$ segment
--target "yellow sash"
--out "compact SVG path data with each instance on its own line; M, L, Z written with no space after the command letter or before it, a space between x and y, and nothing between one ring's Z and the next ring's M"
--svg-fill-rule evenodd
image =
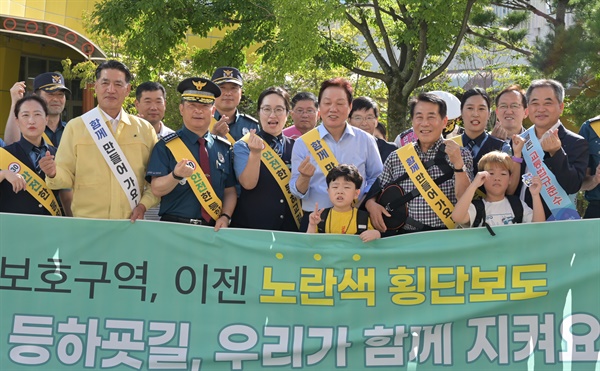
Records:
M42 134L42 136L47 145L51 146L55 146L51 141L50 139L44 131Z
M188 165L193 166L194 167L194 171L188 182L198 200L202 206L210 215L214 220L218 219L221 213L222 205L222 201L218 198L205 174L190 151L178 136L172 134L169 137L173 138L171 139L162 138L166 141L166 145L175 158L176 162L180 162L184 158L188 160Z
M414 148L414 143L408 143L395 152L403 165L405 170L421 195L426 201L430 207L444 223L448 229L453 229L455 225L451 217L454 206L433 180L424 167Z
M332 168L338 165L338 161L325 141L321 139L317 128L315 128L300 137L305 143L307 148L319 166L324 175L326 176Z
M449 138L450 139L456 142L460 147L464 147L463 144L462 139L462 135L463 134L459 135Z
M594 132L595 132L598 137L600 137L600 120L598 121L597 121L590 123L590 126Z
M4 149L0 147L0 169L5 169L19 174L23 177L27 184L26 190L54 216L60 216L61 213L59 205L52 191L47 186L44 180L36 173L24 164L10 153Z
M209 131L212 132L212 130L217 121L213 116L211 119L211 122L209 126ZM236 141L229 133L226 133L226 139L233 145Z
M261 152L261 161L266 167L277 182L285 196L289 207L294 217L297 227L299 228L301 219L303 214L300 204L300 201L292 195L289 187L290 171L279 155L263 140L263 148ZM250 132L240 139L247 143L250 135Z

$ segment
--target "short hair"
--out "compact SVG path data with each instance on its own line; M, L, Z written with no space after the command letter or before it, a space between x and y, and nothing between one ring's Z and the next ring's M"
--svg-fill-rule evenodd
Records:
M385 126L379 120L376 127L376 130L379 130L385 138L386 136L387 138L387 130Z
M129 83L132 77L131 73L125 64L115 60L107 60L99 65L94 73L97 81L100 77L102 70L109 69L115 69L120 71L124 73L125 77L126 83Z
M498 106L500 97L506 93L515 92L521 96L521 103L524 108L527 108L527 99L523 90L520 85L512 85L507 87L498 93L495 99L495 103L496 107Z
M284 89L275 85L264 90L259 96L257 103L257 109L259 112L263 101L265 97L272 94L277 95L283 99L286 111L289 112L291 108L289 93Z
M467 100L471 97L479 95L479 96L483 97L487 105L488 111L490 108L490 103L491 101L489 96L485 91L484 89L478 87L467 90L463 95L462 95L460 108L462 112L462 110Z
M354 165L350 164L339 164L331 169L328 173L326 179L327 186L329 187L330 183L338 178L343 177L347 181L354 183L357 189L361 188L363 182L363 178L359 172L358 168Z
M511 169L512 163L511 156L506 153L496 150L487 153L482 157L478 163L478 169L488 171L494 164L499 165L510 173L512 173Z
M420 93L417 97L413 98L409 103L409 109L411 120L414 116L414 110L417 103L421 102L425 102L432 103L438 105L439 115L443 118L447 116L447 106L445 101L440 97L434 94L430 93Z
M375 117L379 118L379 110L377 104L372 98L363 96L364 97L359 97L355 98L352 102L352 107L348 117L351 117L355 111L373 109Z
M353 90L351 84L346 79L339 77L333 78L325 81L321 84L318 96L318 101L321 105L322 96L323 92L328 88L333 87L337 87L342 88L345 92L347 96L348 104L351 105L353 98Z
M161 91L164 98L166 99L166 90L163 85L157 82L147 81L148 82L144 82L137 87L136 92L136 100L140 101L140 100L142 96L143 92L150 91L150 92L155 91Z
M527 102L529 102L532 94L533 90L537 88L548 87L552 88L557 99L559 103L563 103L564 99L565 93L563 85L559 82L555 80L549 79L539 79L533 81L528 88L526 94Z
M46 102L40 96L35 94L30 94L32 95L27 95L17 101L14 108L14 114L17 118L23 104L28 101L35 101L39 103L41 105L44 112L47 117L48 113L48 108Z
M317 97L312 93L310 92L300 92L293 96L291 100L291 105L292 109L295 108L296 104L300 101L304 101L309 100L313 102L316 109L317 108L318 110L319 105Z

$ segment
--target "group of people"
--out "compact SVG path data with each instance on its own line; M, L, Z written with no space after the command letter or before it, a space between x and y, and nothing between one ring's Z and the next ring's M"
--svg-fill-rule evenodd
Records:
M95 88L99 106L67 123L60 119L69 91L59 73L43 73L34 79L35 94L26 95L24 82L17 82L11 90L12 105L5 132L6 147L0 149L0 212L57 215L106 219L158 219L162 221L211 226L216 230L228 227L321 233L358 234L364 242L383 236L448 228L578 218L572 198L580 189L585 191L589 204L585 217L600 217L600 116L583 124L579 135L568 131L559 120L564 107L564 88L555 80L535 80L524 94L516 85L500 91L495 101L497 122L491 134L485 130L491 113L491 98L479 87L463 93L460 105L464 131L453 137L445 138L448 103L435 93L420 93L409 105L413 139L399 148L378 135L379 110L376 102L368 97L354 98L350 82L338 77L322 82L318 95L303 91L292 97L281 87L269 87L258 96L257 119L238 111L243 89L243 75L234 67L219 67L210 79L195 77L182 80L177 89L181 96L179 108L183 124L177 132L164 125L166 91L160 83L146 81L137 87L135 104L138 115L130 115L122 107L131 90L131 74L125 65L112 59L97 66ZM522 122L528 115L534 126L526 131ZM290 114L294 125L285 129Z

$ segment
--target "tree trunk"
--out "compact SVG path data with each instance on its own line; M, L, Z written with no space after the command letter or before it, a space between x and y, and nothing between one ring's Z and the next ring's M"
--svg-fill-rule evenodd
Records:
M408 96L404 96L402 92L402 83L400 79L392 79L392 81L388 86L388 116L387 120L388 128L388 140L392 141L397 135L412 126L408 119Z

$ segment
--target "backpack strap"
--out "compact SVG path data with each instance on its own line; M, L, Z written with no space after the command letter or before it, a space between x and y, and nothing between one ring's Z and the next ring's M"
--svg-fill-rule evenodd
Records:
M514 215L513 222L514 224L523 222L523 218L524 210L521 200L517 196L513 195L505 195L508 200L512 209Z
M321 216L321 220L318 224L317 227L318 233L325 233L325 223L327 219L330 212L331 208L326 208L322 211Z
M485 226L488 231L492 237L496 235L489 224L486 221L486 216L484 203L482 199L475 199L471 201L475 207L476 211L476 215L473 222L472 227Z
M475 199L471 201L474 206L476 211L476 215L472 224L471 227L477 227L482 226L482 221L485 221L486 216L484 204L482 199Z
M360 234L368 229L369 218L369 214L366 210L362 210L358 209L357 212L357 235L361 235Z

